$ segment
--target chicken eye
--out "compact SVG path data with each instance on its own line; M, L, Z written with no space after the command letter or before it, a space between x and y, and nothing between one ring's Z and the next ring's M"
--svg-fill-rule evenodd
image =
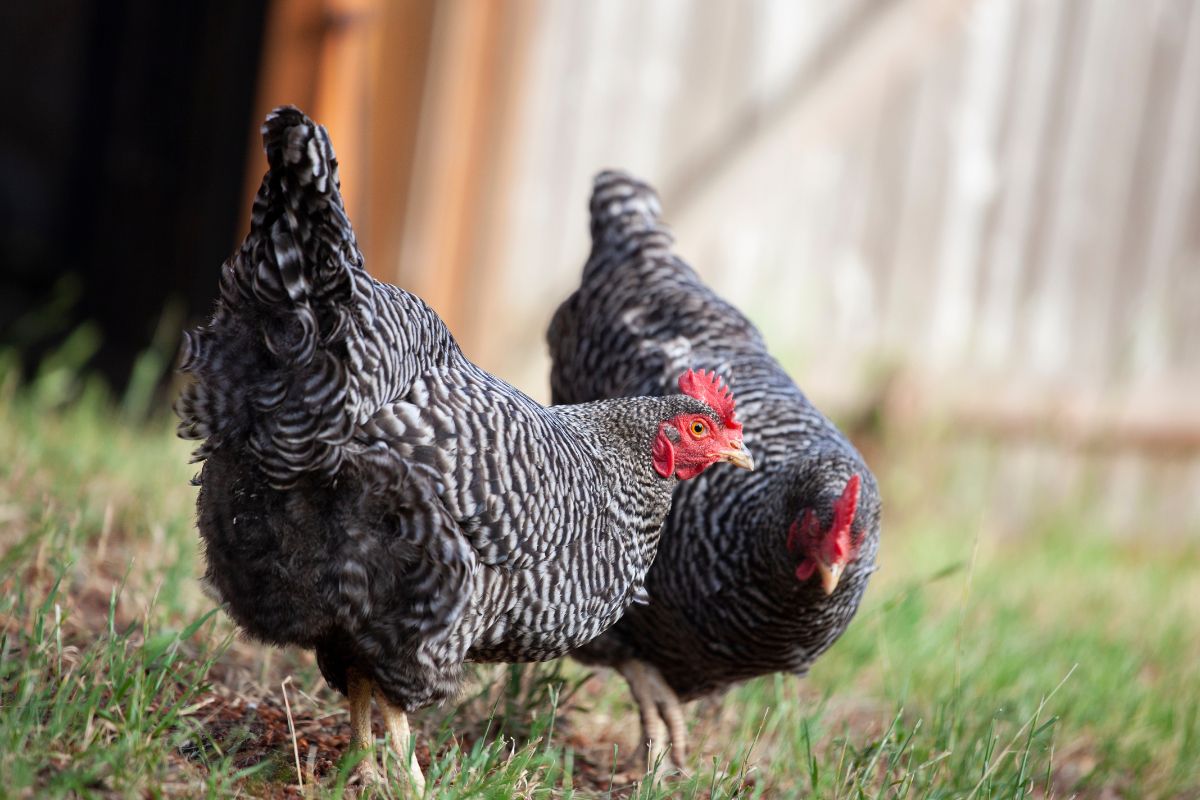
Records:
M707 427L700 421L697 420L692 423L690 428L692 435L698 438L704 435L707 431Z

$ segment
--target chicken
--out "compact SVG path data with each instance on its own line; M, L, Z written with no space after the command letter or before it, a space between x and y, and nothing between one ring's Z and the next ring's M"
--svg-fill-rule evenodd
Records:
M198 525L205 549L207 584L246 633L264 642L312 649L328 683L349 697L354 746L371 750L371 697L380 704L391 740L418 791L424 782L411 745L407 713L455 694L466 662L546 661L581 645L611 625L642 590L676 483L722 460L751 469L730 393L713 374L687 373L677 394L546 408L468 361L440 319L421 299L367 275L341 200L336 161L327 133L294 107L273 111L262 129L269 168L253 206L251 230L241 248L222 268L219 299L211 321L187 335L180 368L195 377L177 402L182 437L199 440ZM373 758L367 758L359 777L377 779Z
M755 473L712 472L677 488L657 558L647 578L648 604L632 607L612 629L572 654L581 661L614 667L623 674L640 709L651 767L671 743L670 758L681 767L686 756L686 726L681 703L753 677L783 670L800 675L841 635L856 611L874 566L880 531L880 498L875 480L853 445L809 402L770 353L758 331L741 312L712 292L688 265L672 253L673 237L660 220L659 200L652 188L622 173L606 172L597 177L591 202L592 251L578 288L558 309L549 328L553 402L577 402L630 395L666 393L680 374L695 367L726 374L746 415L745 442L757 454Z

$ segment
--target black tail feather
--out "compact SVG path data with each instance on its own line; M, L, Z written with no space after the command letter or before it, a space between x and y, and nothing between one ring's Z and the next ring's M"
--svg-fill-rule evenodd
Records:
M590 224L592 240L592 253L584 273L585 279L597 272L605 272L617 265L628 262L634 255L665 255L669 253L674 241L669 229L661 220L661 205L656 192L651 186L622 171L608 170L596 175L590 203Z
M261 129L269 168L255 201L250 235L222 272L221 299L210 323L186 335L179 368L198 379L183 392L177 407L182 437L205 440L194 456L200 461L225 442L243 440L274 484L287 487L304 471L335 472L341 460L341 448L349 439L360 412L347 402L353 390L345 365L349 357L346 340L358 322L370 319L373 290L343 207L334 152L326 130L292 106L272 111Z
M194 455L200 461L223 447L235 448L256 461L272 486L287 489L307 474L332 479L354 448L347 447L358 427L407 389L415 375L460 353L438 315L413 295L373 280L367 273L340 195L337 162L327 131L293 107L281 107L269 115L261 131L269 167L253 206L251 230L238 252L223 267L218 305L210 321L186 336L180 367L197 379L182 394L177 405L182 437L205 440Z
M590 205L592 238L602 238L607 230L627 230L634 228L655 228L660 226L661 206L657 193L650 185L639 180L626 172L615 170L607 170L598 174L594 180Z

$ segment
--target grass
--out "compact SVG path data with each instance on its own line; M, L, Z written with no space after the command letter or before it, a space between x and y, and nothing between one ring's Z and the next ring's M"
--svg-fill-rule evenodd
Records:
M846 798L1200 797L1200 551L1195 540L1159 541L1138 531L1108 532L1090 514L1086 495L1039 510L1027 530L1007 534L981 502L995 448L947 449L946 461L930 462L930 442L892 437L875 460L889 505L881 570L855 623L805 680L776 674L692 706L694 755L689 778L636 774L636 713L620 681L607 673L591 675L574 664L484 668L459 703L420 713L421 756L433 755L427 774L437 797ZM129 405L51 371L21 390L9 379L0 390L0 796L288 796L340 796L349 767L347 714L304 652L272 651L242 640L197 588L200 561L193 523L188 446L174 439L169 419L133 424Z

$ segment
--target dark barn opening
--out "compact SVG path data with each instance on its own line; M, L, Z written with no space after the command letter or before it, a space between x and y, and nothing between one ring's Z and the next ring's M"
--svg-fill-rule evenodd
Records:
M134 359L150 345L165 309L172 309L175 325L158 345L173 347L183 317L196 317L208 310L216 287L216 268L231 251L242 212L243 172L262 44L266 2L164 3L153 0L54 0L42 3L6 3L0 42L0 236L0 343L17 347L29 369L85 321L96 325L99 347L89 364L119 389L128 379Z

